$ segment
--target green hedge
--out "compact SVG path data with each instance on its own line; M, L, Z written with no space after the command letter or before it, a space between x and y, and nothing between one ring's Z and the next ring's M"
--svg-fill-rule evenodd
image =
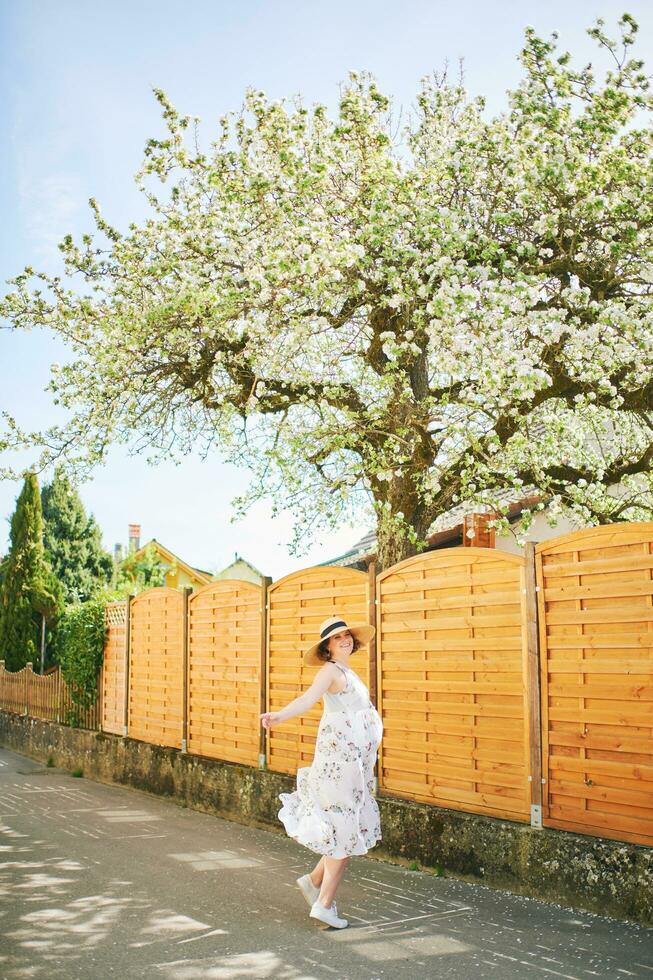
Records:
M106 633L105 616L105 606L115 597L106 593L100 593L87 601L67 606L58 623L56 641L56 658L59 664L64 678L69 686L72 702L82 708L88 708L95 703L98 691L98 675L102 664Z

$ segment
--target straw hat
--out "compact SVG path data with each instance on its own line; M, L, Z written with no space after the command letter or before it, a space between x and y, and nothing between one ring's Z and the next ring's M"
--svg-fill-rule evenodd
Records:
M362 644L368 643L374 637L375 629L369 624L360 624L349 626L341 616L333 616L323 621L320 627L320 639L304 652L304 663L311 665L320 664L324 662L317 656L317 652L322 642L339 633L349 630L353 636Z

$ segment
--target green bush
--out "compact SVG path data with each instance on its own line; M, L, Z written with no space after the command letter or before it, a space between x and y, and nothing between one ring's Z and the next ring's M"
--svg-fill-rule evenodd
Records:
M56 652L63 676L69 687L73 704L83 709L94 705L97 695L97 684L98 674L102 664L106 633L105 616L105 607L113 598L113 594L102 592L85 602L67 606L59 621L56 640L57 646Z

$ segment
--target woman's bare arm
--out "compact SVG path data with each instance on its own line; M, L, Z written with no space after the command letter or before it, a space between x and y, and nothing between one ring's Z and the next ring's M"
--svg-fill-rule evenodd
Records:
M271 724L277 724L307 712L323 695L340 673L334 663L325 663L316 676L312 684L305 692L277 712L268 712L261 716L265 728L270 726L265 724L265 719L269 718Z

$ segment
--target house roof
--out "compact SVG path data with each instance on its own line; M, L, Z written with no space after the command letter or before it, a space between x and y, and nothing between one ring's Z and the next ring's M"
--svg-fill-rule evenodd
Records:
M368 531L359 541L355 543L351 549L336 558L318 564L322 565L339 565L346 566L351 565L372 557L376 552L377 543L375 531Z
M223 569L219 570L221 571L216 574L220 574L225 571L226 571L236 565L241 563L245 565L256 574L262 578L265 578L262 572L248 561L241 556L237 555L233 562L232 562Z
M153 545L162 558L193 576L203 581L203 585L209 583L212 579L212 573L208 571L200 569L190 565L167 548L154 537L149 542L137 550L134 554L139 554L145 550L149 545Z
M469 505L462 504L442 515L432 526L434 530L426 537L429 545L428 550L432 550L453 545L461 537L464 517L471 512ZM368 532L346 552L336 558L319 564L324 565L334 565L349 566L374 559L377 551L377 541L376 532L372 530ZM541 500L541 495L534 493L514 501L514 495L507 491L499 497L508 505L508 521L515 521L524 509Z

